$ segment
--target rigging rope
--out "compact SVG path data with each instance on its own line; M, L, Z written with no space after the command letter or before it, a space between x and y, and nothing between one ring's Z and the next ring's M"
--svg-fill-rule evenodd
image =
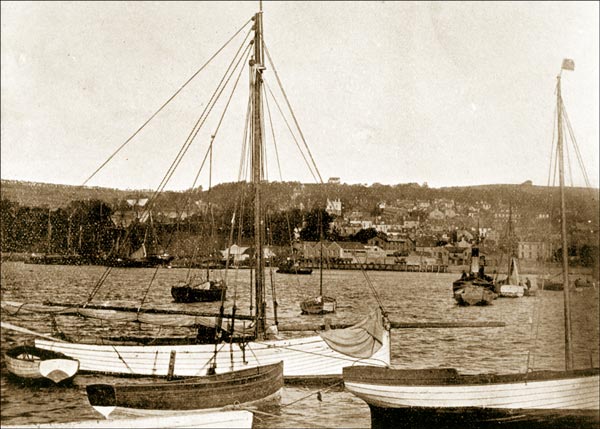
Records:
M268 101L267 93L263 85L263 98L265 103L269 121L275 154L279 175L280 181L283 182L281 165L277 146L273 123L271 113L270 107Z
M234 67L235 60L244 45L241 45L239 49L222 78L205 108L202 112L175 158L151 199L156 197L158 193L162 192L170 179L186 154L195 138L204 124L219 98L222 94L224 90L244 56L242 53ZM246 51L250 49L251 44L246 47Z
M282 118L284 121L298 149L304 160L304 161L308 168L310 173L315 181L318 182L319 180L315 174L311 165L307 159L295 135L278 102L270 88L268 84L265 79L264 85L268 90L280 113Z
M561 103L563 115L566 123L570 138L574 148L584 179L587 188L592 188L591 183L587 174L581 153L579 149L579 146L576 139L575 134L573 129L565 107L561 98Z
M191 131L162 180L158 187L154 192L145 208L143 216L147 215L153 207L159 195L164 189L170 179L181 162L185 154L221 95L229 82L235 71L244 57L244 54L240 55L244 46L247 45L245 51L249 52L252 44L246 43L251 31L249 31L235 54L226 71L209 101L207 105L194 125ZM89 303L93 297L98 291L105 281L110 271L111 270L107 270L95 286L86 303ZM133 229L129 229L124 239L127 240ZM155 273L146 292L146 296L156 274ZM236 59L239 55L239 58L236 64ZM217 55L215 53L211 60ZM110 159L103 164L103 167ZM237 35L241 29L235 34ZM169 101L176 95L176 93Z
M286 93L284 89L276 69L266 45L263 41L263 45L268 59L280 88L293 119L297 129L304 144L317 174L319 178L319 183L323 183L323 181L313 157L311 152L305 139L296 117L294 113Z
M552 120L552 135L551 146L550 159L548 176L548 180L547 182L549 187L552 173L552 160L554 157L554 149L556 125L557 112L556 107L555 107Z
M102 168L106 166L117 153L122 149L165 107L212 61L251 21L252 23L252 18L243 24L241 28L234 33L209 59L206 63L201 66L167 101L146 121L120 146L110 155L108 159L104 162L85 180L81 186L85 186ZM250 34L252 30L247 33Z
M367 282L367 284L376 300L384 316L388 315L386 310L385 310L377 292L367 274L366 270L360 265L361 271L363 274Z
M139 314L145 301L147 297L151 287L158 272L159 267L157 266L154 271L153 275L139 305L137 309L137 313Z
M240 71L232 89L231 93L227 101L214 132L211 136L211 141L202 161L201 165L194 179L193 183L192 188L195 187L196 183L208 157L208 156L212 154L213 146L214 141L219 131L226 113L234 94L238 84L241 77L241 74L244 69L240 67ZM250 54L250 50L248 49L245 60L247 60Z

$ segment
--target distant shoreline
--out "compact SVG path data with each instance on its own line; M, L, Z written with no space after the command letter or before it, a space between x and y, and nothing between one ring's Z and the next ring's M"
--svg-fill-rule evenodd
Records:
M562 271L562 266L558 263L548 263L544 264L536 262L519 261L519 268L521 276L533 275L531 276L544 275L558 276ZM1 252L0 258L1 262L26 262L30 257L31 253L17 252ZM594 268L576 266L578 267L569 267L569 275L573 280L579 277L585 278L593 278L593 272ZM446 274L460 274L463 270L468 271L469 265L447 265ZM492 275L494 271L500 272L499 277L505 276L506 267L491 266L486 266L486 275Z

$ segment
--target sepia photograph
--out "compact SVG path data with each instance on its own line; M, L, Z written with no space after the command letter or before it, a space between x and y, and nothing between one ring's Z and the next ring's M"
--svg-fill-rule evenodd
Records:
M4 428L559 428L597 428L600 424L600 146L599 2L578 1L494 2L448 1L1 1L0 186L0 425Z

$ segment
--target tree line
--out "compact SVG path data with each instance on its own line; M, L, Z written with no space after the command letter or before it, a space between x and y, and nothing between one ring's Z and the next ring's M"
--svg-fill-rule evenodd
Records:
M139 218L133 218L127 226L115 224L112 217L117 211L126 210L121 203L115 208L100 200L71 201L66 207L53 210L43 207L27 207L3 198L0 202L0 243L2 252L36 253L91 256L106 256L118 252L122 254L131 253L143 243L148 246L153 244L162 251L170 251L174 253L211 253L226 246L230 236L236 242L249 242L254 235L253 207L250 199L245 203L246 210L237 210L235 224L231 223L235 207L229 206L222 210L213 210L193 214L183 219L171 219L165 222L151 215L142 222ZM296 209L283 211L267 210L266 223L267 242L279 246L289 246L297 238L307 241L316 241L320 239L341 240L335 231L329 231L329 225L333 218L323 209L316 208L306 212Z

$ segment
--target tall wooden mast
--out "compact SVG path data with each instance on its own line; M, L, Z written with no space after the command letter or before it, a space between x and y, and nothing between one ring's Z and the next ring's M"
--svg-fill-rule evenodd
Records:
M562 126L562 109L561 86L561 74L557 78L557 132L558 136L557 149L557 155L559 159L559 179L560 191L561 213L562 262L563 268L564 317L565 343L565 369L570 371L573 367L573 358L571 334L570 295L570 291L568 271L568 249L566 219L566 210L564 184L563 131Z
M254 17L254 54L250 62L251 69L252 105L252 180L254 188L254 220L256 273L255 274L255 294L256 322L255 333L258 340L264 336L266 311L264 281L264 254L263 250L264 236L264 226L262 214L261 199L262 165L262 143L263 117L261 96L262 92L262 73L265 68L263 64L262 13L262 3L261 1L260 10Z

